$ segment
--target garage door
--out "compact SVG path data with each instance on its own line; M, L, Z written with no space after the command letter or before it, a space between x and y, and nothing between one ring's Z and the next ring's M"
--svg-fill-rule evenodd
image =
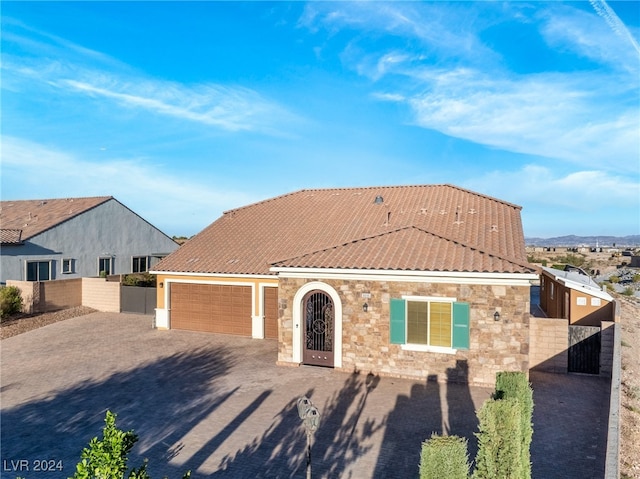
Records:
M171 300L171 328L176 329L251 336L252 332L252 290L250 286L213 285L210 284L172 283L170 292Z
M278 339L278 292L277 288L271 287L266 287L264 290L264 294L265 338L274 339Z

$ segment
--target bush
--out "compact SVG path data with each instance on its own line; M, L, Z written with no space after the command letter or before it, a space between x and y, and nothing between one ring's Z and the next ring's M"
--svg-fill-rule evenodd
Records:
M14 286L9 286L0 288L0 319L21 312L23 306L23 302L20 289Z
M122 284L127 286L150 287L156 287L156 276L149 273L133 273L125 275L122 281Z
M486 401L478 412L479 426L479 431L476 435L478 439L478 450L476 458L476 469L473 476L474 479L520 479L526 477L522 461L523 454L522 449L523 441L521 433L521 414L522 408L518 400L511 398L499 399L501 400L491 399Z
M468 479L470 466L468 459L467 444L467 440L456 436L440 436L433 434L431 438L422 444L420 467L420 479Z
M522 456L521 461L523 468L523 478L531 478L530 448L533 432L532 422L534 402L533 401L533 392L524 372L499 372L496 377L496 391L494 395L494 399L502 399L511 398L515 399L519 402L521 407L520 426L520 433L522 441Z
M96 436L91 440L88 447L83 449L81 456L81 461L77 464L75 473L71 479L125 479L151 479L146 470L147 466L146 460L138 469L133 468L127 475L128 463L127 455L138 440L138 436L131 430L126 432L116 428L116 414L107 410L105 418L105 425L103 429L103 437L100 441ZM184 475L183 479L190 479L190 471Z

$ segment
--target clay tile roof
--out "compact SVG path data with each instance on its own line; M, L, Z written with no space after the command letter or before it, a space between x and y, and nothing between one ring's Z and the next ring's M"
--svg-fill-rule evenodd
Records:
M5 238L15 240L18 231L20 236L17 242L24 241L62 223L103 203L114 198L108 197L94 197L76 198L32 200L0 201L0 232L3 244L15 244L16 240L5 243Z
M22 230L16 229L0 229L0 244L6 244L4 245L15 244L21 244L22 242L21 238Z
M490 254L451 240L437 236L415 227L410 226L329 248L273 263L277 267L320 268L432 271L479 272L507 272L530 273L535 272L532 266Z
M352 268L377 269L460 271L522 271L527 264L519 206L451 185L416 185L302 190L225 212L221 217L153 268L158 271L231 274L275 274L269 270L274 263L288 259L287 264L318 264ZM364 254L367 248L378 249L380 257Z

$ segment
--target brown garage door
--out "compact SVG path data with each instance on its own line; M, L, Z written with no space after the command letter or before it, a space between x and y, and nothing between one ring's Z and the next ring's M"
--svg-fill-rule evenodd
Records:
M264 287L264 317L265 338L274 339L278 339L278 290L274 287Z
M171 328L207 332L231 334L246 336L252 336L252 288L248 286L214 285L208 284L173 283L171 287Z

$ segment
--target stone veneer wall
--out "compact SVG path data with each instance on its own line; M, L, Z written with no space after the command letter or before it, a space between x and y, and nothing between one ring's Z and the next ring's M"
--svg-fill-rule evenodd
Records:
M321 281L333 287L341 298L343 310L342 324L343 332L342 369L351 372L355 370L397 377L424 378L436 375L439 381L463 382L494 387L496 373L500 371L521 371L529 373L529 314L530 288L526 286L508 286L439 284L408 282L386 282L331 279ZM455 297L457 301L470 303L470 347L468 351L458 350L456 354L408 351L389 341L390 298L399 298L404 295ZM278 364L293 363L293 299L299 287L315 278L299 279L281 277L279 287L279 345ZM370 307L367 313L362 312L362 304L366 301ZM501 320L496 322L493 317L495 310L500 312ZM363 300L362 293L370 293L371 297Z

